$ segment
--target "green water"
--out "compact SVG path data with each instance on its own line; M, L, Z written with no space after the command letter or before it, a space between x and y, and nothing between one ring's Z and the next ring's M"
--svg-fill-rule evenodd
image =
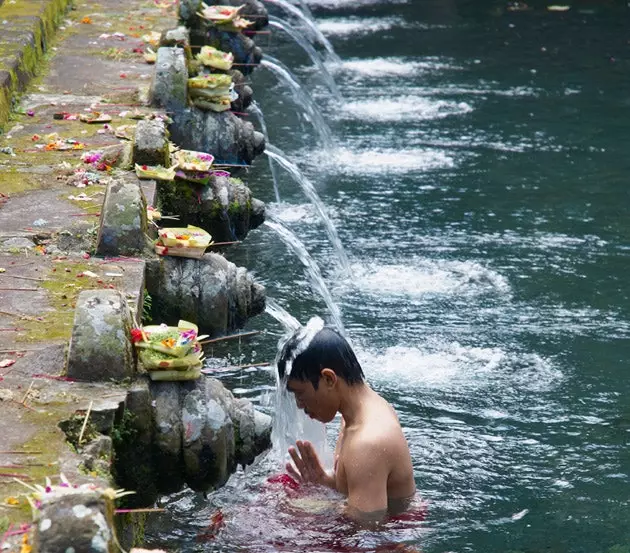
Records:
M373 387L395 405L410 443L418 489L430 507L426 523L398 539L423 551L620 553L630 551L630 285L630 9L621 2L580 2L564 13L548 11L546 3L532 2L526 11L510 11L508 2L414 0L407 2L319 2L310 6L343 62L334 72L346 104L332 104L303 53L275 34L264 48L295 70L317 98L339 144L332 156L319 150L312 132L271 76L258 72L253 77L257 100L266 115L271 141L297 162L317 187L336 224L353 268L352 279L344 278L315 211L288 178L279 183L283 202L267 207L296 232L318 262L343 315L344 324ZM254 271L273 297L303 323L314 314L326 315L324 304L312 291L302 265L269 229L259 229L227 256ZM194 545L195 532L218 504L227 512L246 509L253 492L238 494L242 481L264 481L264 471L255 469L206 502L187 493L172 498L155 542L187 549L274 551L268 536L244 545L235 532L209 544ZM240 347L212 352L244 362L272 360L281 327L266 315L249 325L268 332ZM273 375L261 369L225 374L225 383L269 412ZM267 161L259 160L247 180L258 199L274 202ZM327 550L315 539L300 543L299 550Z

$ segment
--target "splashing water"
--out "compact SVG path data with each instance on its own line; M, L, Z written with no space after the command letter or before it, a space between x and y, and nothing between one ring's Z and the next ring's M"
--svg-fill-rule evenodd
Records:
M272 298L267 296L266 299L266 305L265 312L281 323L287 333L297 330L301 325L299 321L289 313Z

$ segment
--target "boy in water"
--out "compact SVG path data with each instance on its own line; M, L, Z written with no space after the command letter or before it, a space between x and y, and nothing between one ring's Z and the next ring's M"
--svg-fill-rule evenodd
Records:
M307 326L296 331L281 350L277 364L281 381L286 382L287 390L294 394L297 406L312 418L324 423L332 421L338 412L342 417L341 428L334 455L334 469L332 475L326 472L311 443L306 441L297 441L296 446L288 449L294 463L287 463L287 472L300 482L325 485L347 496L347 515L355 520L382 520L386 514L398 514L406 509L415 493L415 483L408 445L395 412L389 403L367 385L360 365L348 342L333 329L325 327L321 319L314 317Z

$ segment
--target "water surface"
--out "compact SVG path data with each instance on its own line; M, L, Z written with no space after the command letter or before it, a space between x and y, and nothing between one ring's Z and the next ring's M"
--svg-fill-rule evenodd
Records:
M423 551L620 553L630 550L630 381L626 376L630 353L630 158L627 133L630 110L629 8L621 2L577 2L566 12L549 11L545 2L528 2L529 10L511 10L511 2L434 0L400 2L317 0L308 4L343 62L330 65L345 102L335 103L302 51L274 33L267 50L294 70L318 101L336 139L335 151L322 151L310 126L273 78L256 73L256 100L265 113L271 142L290 155L315 184L347 250L353 277L341 272L318 214L288 177L280 177L281 204L275 203L267 161L258 160L247 181L257 197L271 203L267 207L299 236L318 263L343 316L344 324L373 387L395 406L412 449L417 487L428 503L427 521L397 539ZM267 534L281 533L290 545L297 538L270 503L266 518L252 515L245 545L234 530L202 544L194 540L218 505L227 513L257 512L259 489L270 467L263 464L233 478L228 487L205 500L186 491L170 499L155 543L184 550L330 551L319 535L300 535L299 546L283 548ZM302 264L273 232L263 226L228 256L256 273L274 299L304 324L315 313L328 318L324 302L313 294ZM217 348L211 353L245 363L272 360L282 328L266 315L248 325L267 332L237 348ZM222 374L227 385L269 412L275 379L267 370L253 370ZM258 523L266 534L258 541L251 536Z

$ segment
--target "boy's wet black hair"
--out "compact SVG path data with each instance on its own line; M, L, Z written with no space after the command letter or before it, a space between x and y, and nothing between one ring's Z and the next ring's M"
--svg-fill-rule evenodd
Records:
M325 368L332 369L336 375L350 385L364 382L364 373L349 343L336 331L329 327L323 327L313 335L306 334L303 328L299 330L284 344L277 361L278 372L281 381L288 381L289 378L304 381L310 381L317 390L321 372Z

